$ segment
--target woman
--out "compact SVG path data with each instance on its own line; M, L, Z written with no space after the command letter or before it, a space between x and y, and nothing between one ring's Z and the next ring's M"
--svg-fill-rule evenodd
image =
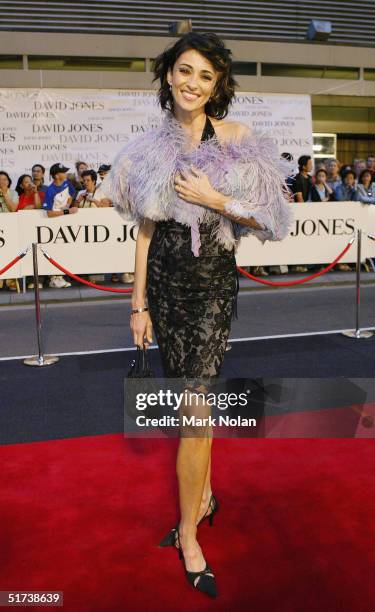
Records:
M333 189L328 185L327 180L327 172L325 168L321 168L315 172L315 181L311 189L311 202L325 202L333 200Z
M32 176L23 173L18 179L16 187L16 191L19 197L19 201L17 211L41 209L45 198L45 191L39 191L37 186L33 181ZM28 289L34 289L34 281L33 277L27 277L26 281ZM44 277L40 276L38 285L39 289L43 288Z
M357 191L355 186L356 176L354 171L350 167L346 167L341 174L342 178L342 182L334 191L334 197L336 201L358 201L358 196Z
M0 212L16 212L19 200L18 194L14 190L10 189L12 181L8 173L4 171L0 171Z
M165 115L160 127L152 129L128 143L118 156L108 178L114 204L124 217L139 222L135 260L135 277L130 324L136 346L149 346L154 328L165 377L184 379L187 388L206 391L211 380L218 376L224 356L232 318L235 314L238 285L235 250L242 235L255 234L261 241L282 239L287 235L292 221L292 213L284 178L288 171L270 139L253 139L248 127L236 122L223 122L234 95L235 82L232 73L231 53L215 34L188 33L155 59L155 78L160 80L159 101ZM187 580L197 589L213 597L217 594L213 572L206 561L197 539L197 524L217 511L217 502L212 494L210 477L212 436L181 436L177 458L180 511L180 522L161 543L176 545L184 563Z
M358 183L357 188L357 193L359 201L366 204L375 204L375 182L372 181L372 174L370 170L366 169L361 172Z
M12 181L8 173L4 171L0 171L0 213L13 212L17 212L18 200L19 200L18 195L14 190L10 189ZM19 291L18 283L17 279L8 279L4 282L9 291ZM0 288L3 288L4 281L0 279Z
M19 197L19 201L17 211L26 210L41 209L45 196L45 192L39 192L36 185L34 184L31 176L27 174L24 174L19 177L16 188L16 193L17 191Z

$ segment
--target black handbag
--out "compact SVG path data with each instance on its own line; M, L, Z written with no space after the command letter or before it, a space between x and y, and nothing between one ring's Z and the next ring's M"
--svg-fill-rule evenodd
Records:
M149 359L146 346L144 344L142 348L138 345L135 359L131 362L129 370L127 376L129 378L155 378L155 375L151 368L150 360Z
M150 418L157 418L159 415L159 406L149 406L145 409L139 410L137 407L137 398L138 394L143 394L156 393L159 389L155 374L152 368L146 346L144 344L142 348L138 346L135 358L130 362L130 366L127 374L125 380L125 430L128 430L128 425L132 427L138 416L142 414ZM129 423L128 417L132 419L133 423Z

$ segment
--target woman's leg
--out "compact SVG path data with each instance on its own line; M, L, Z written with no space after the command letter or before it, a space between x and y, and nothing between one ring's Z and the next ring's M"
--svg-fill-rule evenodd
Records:
M199 511L197 521L199 521L207 512L212 493L211 482L211 451L210 451L208 464L205 482L202 497Z
M179 525L180 543L184 554L187 570L192 571L200 571L204 569L205 563L202 552L196 538L197 529L196 525L201 507L202 500L210 459L210 454L212 438L206 436L202 437L181 437L177 457L177 474L178 478L181 520Z
M180 510L181 517L179 525L180 543L184 554L187 570L192 571L202 571L205 566L205 561L201 550L196 538L198 520L201 507L209 470L212 441L212 428L206 421L200 425L197 420L194 425L181 423L181 435L177 458L177 473L179 488ZM180 411L180 424L184 417L193 417L197 419L204 419L209 417L211 413L211 408L205 401L205 397L202 388L196 390L199 395L194 398L190 394L188 405L184 405Z

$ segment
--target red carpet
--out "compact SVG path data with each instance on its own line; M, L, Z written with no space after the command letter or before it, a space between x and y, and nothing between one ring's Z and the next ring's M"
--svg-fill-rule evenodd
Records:
M188 585L175 549L159 549L156 544L176 520L174 469L176 440L124 440L121 435L106 435L1 447L0 566L0 590L64 590L64 609L68 611L230 610L245 606L257 612L334 611L369 612L375 609L374 577L375 553L375 457L373 440L283 440L219 439L214 441L214 490L222 504L213 529L206 524L199 529L201 544L216 573L220 597L210 601Z

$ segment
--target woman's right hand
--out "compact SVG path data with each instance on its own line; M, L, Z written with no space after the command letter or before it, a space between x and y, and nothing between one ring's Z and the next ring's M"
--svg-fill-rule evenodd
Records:
M131 313L130 323L130 327L133 333L134 343L139 347L143 348L143 343L148 348L149 344L153 342L152 335L152 324L150 316L148 311Z

